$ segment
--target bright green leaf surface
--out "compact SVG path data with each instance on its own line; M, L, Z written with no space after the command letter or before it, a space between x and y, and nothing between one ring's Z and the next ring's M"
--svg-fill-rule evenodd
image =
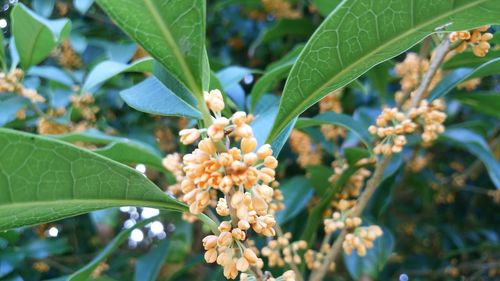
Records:
M397 1L385 0L344 0L324 21L310 39L294 66L286 83L281 102L279 112L270 135L270 139L274 138L290 121L332 91L346 85L374 66L399 54L417 43L440 27L447 25L447 30L463 30L500 21L500 6L496 0L424 0L420 1L406 0Z
M142 206L183 211L187 210L186 206L168 196L141 174L130 168L119 163L60 141L5 129L0 129L0 201L0 231L21 226L48 222L104 208L123 206Z
M203 73L207 72L208 65L206 62L205 43L205 0L98 0L97 2L104 10L127 34L138 42L150 54L156 59L174 76L181 81L196 95L201 95L203 88Z
M454 55L448 60L443 63L443 69L447 70L459 68L475 68L493 59L500 57L500 50L490 49L487 55L483 57L478 57L473 54L472 51L468 51Z
M38 63L45 59L62 39L69 35L71 28L71 24L68 19L48 20L41 17L30 10L22 4L17 4L13 9L11 13L12 29L13 37L15 40L16 48L20 57L21 66L26 69L33 65Z
M131 64L126 64L118 62L112 61L106 61L102 62L95 66L92 70L88 75L82 87L82 91L87 91L119 74L126 72L152 72L153 68L153 59L149 58L145 58L135 62Z

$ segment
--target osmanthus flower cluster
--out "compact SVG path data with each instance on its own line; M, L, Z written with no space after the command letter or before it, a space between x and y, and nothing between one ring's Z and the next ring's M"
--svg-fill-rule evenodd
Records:
M377 136L379 140L373 151L377 154L382 154L389 155L393 153L398 153L402 151L403 147L407 142L406 136L415 132L420 131L423 144L428 145L437 138L440 133L444 132L445 128L443 125L447 115L443 112L445 108L444 104L442 100L436 99L430 103L423 99L416 108L412 108L406 112L402 112L396 108L384 108L380 115L376 118L376 124L369 127L369 133Z
M322 156L322 150L320 145L313 142L313 141L309 135L301 131L294 129L291 134L289 142L291 150L298 155L297 162L301 167L305 167L311 165L317 165L321 164Z
M278 183L275 179L275 169L278 164L268 143L257 148L257 141L249 124L253 118L244 112L236 112L229 118L222 117L221 112L224 108L223 96L219 90L213 90L204 94L206 105L213 114L212 123L208 128L193 128L181 130L179 133L182 144L189 145L198 141L197 148L182 157L182 163L178 162L180 155L168 155L163 164L172 172L181 183L175 190L181 200L188 204L190 213L194 215L202 213L209 207L214 207L218 215L224 219L218 227L219 234L206 236L203 240L205 259L208 263L217 263L224 267L224 276L234 280L240 272L247 272L250 268L259 269L263 267L263 262L254 248L249 246L249 236L253 233L271 237L276 235L274 213L284 208L283 197L278 187ZM239 142L239 146L231 146L231 140Z
M343 88L334 91L326 96L320 100L319 105L319 112L322 113L329 112L342 113L343 109L341 101L341 98L343 94ZM346 133L346 129L342 127L328 124L325 124L320 127L322 133L328 141L329 140L336 141L340 137L345 137Z
M484 57L488 52L490 48L490 44L488 42L493 38L493 34L486 31L490 28L489 24L469 31L452 32L449 34L449 38L452 43L458 42L460 44L454 49L458 52L462 52L466 50L470 45L474 55L478 57Z
M302 263L301 252L307 249L307 241L302 240L291 242L292 234L289 232L283 235L275 240L269 240L267 246L261 250L263 256L267 257L268 261L268 266L273 267L283 267L286 265L294 264L298 265L298 264Z
M28 99L33 103L41 103L45 102L45 98L39 94L36 90L27 88L22 84L22 79L24 76L23 70L19 69L15 69L12 71L7 73L3 72L0 72L0 93L14 93L20 96L24 97Z

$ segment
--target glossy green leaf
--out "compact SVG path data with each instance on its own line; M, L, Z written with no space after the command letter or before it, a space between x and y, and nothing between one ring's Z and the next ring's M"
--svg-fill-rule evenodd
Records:
M494 157L491 150L485 140L481 136L474 132L466 129L460 128L452 128L447 130L440 136L439 140L445 141L452 144L462 148L477 157L482 161L485 166L492 181L495 186L500 189L500 164L498 160Z
M73 0L73 4L76 10L81 14L85 14L92 5L94 2L94 0Z
M453 94L451 98L456 99L461 103L469 106L474 109L478 112L490 115L495 117L500 118L500 93L495 93L477 92L469 93L466 92L458 94Z
M85 281L91 279L91 274L100 264L106 260L108 256L112 254L119 246L127 240L134 229L140 228L153 221L156 217L141 221L129 228L122 231L110 241L104 249L90 262L82 268L74 273L67 277L61 278L61 280L70 281Z
M369 151L365 149L354 147L350 147L345 149L344 150L344 155L349 165L354 166L360 160L365 158L369 158L371 155L370 151Z
M294 218L296 216L303 210L309 201L313 194L314 190L311 185L308 179L302 176L296 176L286 181L280 185L280 189L283 194L284 198L285 209L281 211L276 214L276 219L278 223L283 224Z
M471 79L500 73L500 57L487 62L483 64L476 68L460 68L453 71L444 77L434 88L429 95L429 100L433 100L441 97L453 90L457 86L461 83L467 80Z
M2 126L16 119L16 114L20 109L25 107L29 104L28 100L22 97L18 96L13 96L0 101L0 126Z
M447 30L464 30L486 24L499 22L500 7L496 0L463 0L455 1L432 0L410 1L372 0L344 0L324 21L312 36L293 67L285 86L280 105L279 112L270 135L270 140L274 138L290 121L329 93L348 84L374 66L401 53L436 31L440 27L446 26Z
M383 235L374 241L374 247L367 250L366 256L362 257L358 256L355 251L349 255L344 254L344 263L351 276L354 280L359 280L362 276L366 276L374 279L374 280L378 279L379 274L384 268L395 246L394 235L387 229L383 227Z
M240 81L244 79L248 75L255 73L260 73L260 71L244 67L238 66L229 66L218 71L216 74L217 79L221 86L220 90L224 92L241 108L243 108L245 101L245 93L243 89L240 85Z
M148 145L138 141L131 140L127 138L113 136L109 136L103 133L93 129L91 129L83 132L71 133L60 135L53 135L52 137L64 141L72 143L77 142L82 142L96 144L102 144L106 146L93 150L93 152L101 155L121 163L128 164L143 164L157 169L161 171L165 170L162 164L162 158L160 154Z
M82 87L82 91L88 91L97 86L101 84L119 74L127 72L152 72L153 68L153 58L145 58L130 64L126 64L118 62L112 61L105 61L100 63L93 68L90 72L86 78L84 83Z
M285 19L280 20L266 28L263 29L255 41L250 45L249 49L249 53L252 54L254 53L256 48L262 44L268 43L275 40L288 36L307 38L315 31L315 27L310 20L304 19Z
M137 259L137 263L136 263L135 268L134 281L156 281L161 268L165 262L166 257L171 253L169 247L175 242L168 239L166 239L159 242L156 246L149 250L147 254Z
M136 110L152 114L167 116L179 116L196 118L200 118L201 116L200 112L195 108L190 105L176 95L156 78L153 76L130 88L120 92L120 96L128 105Z
M254 110L257 103L262 96L263 95L274 87L282 80L286 78L292 67L294 61L289 61L284 64L277 67L271 70L265 72L263 76L259 78L252 88L251 95L250 93L251 98L251 102L250 107L252 112Z
M23 4L19 3L13 9L11 13L12 28L13 38L15 38L16 49L20 57L21 66L25 69L40 62L46 58L62 39L68 36L71 29L71 23L68 19L48 20L43 18L31 11Z
M443 63L443 69L448 70L459 68L475 68L489 61L500 57L500 50L490 49L487 55L483 57L478 57L473 54L472 51L468 51L454 55L448 60Z
M346 128L352 132L369 148L371 147L372 139L367 130L361 123L355 120L351 117L347 115L333 112L327 112L318 115L312 118L300 118L297 122L295 127L299 129L308 127L313 126L318 126L326 124L340 126Z
M6 196L0 197L0 231L21 226L48 222L104 208L124 206L141 206L182 211L188 210L186 206L168 196L141 174L126 166L98 155L57 140L6 129L0 129L0 192Z
M205 40L205 0L96 0L103 9L126 33L140 44L150 54L157 60L175 77L182 82L192 93L201 97L203 88L203 73L209 73L208 65L206 61Z

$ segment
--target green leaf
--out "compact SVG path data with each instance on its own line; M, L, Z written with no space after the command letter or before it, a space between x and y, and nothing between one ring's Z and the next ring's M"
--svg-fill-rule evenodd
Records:
M327 112L318 115L312 118L300 118L297 122L295 128L299 129L314 126L318 126L326 124L340 126L345 128L349 130L355 134L368 148L371 148L372 139L367 130L361 123L355 120L350 116L333 112Z
M466 30L474 27L499 21L500 7L496 0L468 0L446 1L440 0L408 1L375 0L344 0L324 21L312 36L293 67L285 86L280 105L279 111L269 138L274 138L290 121L329 93L348 84L374 66L403 52L443 26L450 30Z
M263 76L259 78L252 88L251 95L250 93L251 99L251 103L250 107L252 112L257 104L257 103L264 93L270 90L278 84L282 79L286 78L292 67L294 61L289 61L284 64L265 72Z
M157 60L175 77L179 80L194 94L201 98L203 87L203 73L209 73L205 48L205 0L199 0L119 0L97 0L97 2L110 17L131 37L135 40L150 54Z
M256 51L254 50L261 45L286 36L300 37L305 38L309 37L314 31L315 27L310 20L306 19L282 19L271 25L263 29L255 41L250 45L249 49L249 53L252 54Z
M318 10L319 11L321 15L326 16L332 12L334 8L338 6L341 2L343 0L312 0L312 2Z
M0 126L2 126L16 119L16 113L22 108L28 105L29 101L26 99L22 97L18 96L13 96L1 101L0 102Z
M148 78L140 83L120 92L120 95L125 102L131 107L139 111L157 115L170 116L179 116L195 118L200 118L201 116L200 112L195 108L190 105L176 95L169 89L162 84L155 76Z
M92 211L111 207L128 206L141 206L182 211L186 211L187 207L167 195L141 174L126 166L98 155L57 140L6 129L0 129L0 192L5 195L0 198L0 231L21 226L49 222Z
M444 77L436 86L431 92L428 99L432 101L433 100L441 97L453 90L457 86L461 83L467 80L475 78L482 77L494 74L500 73L500 58L498 58L487 62L474 69L470 68L460 68L453 71Z
M61 278L62 280L69 281L86 281L90 279L93 271L98 267L100 263L104 262L110 254L111 254L123 243L127 240L134 229L140 228L151 222L158 217L154 217L149 219L141 221L129 228L124 230L114 237L102 251L89 263L79 270L72 274L66 278Z
M147 254L137 259L137 264L136 262L135 269L134 280L139 281L153 281L157 280L158 275L162 266L165 262L166 257L170 254L170 247L172 243L169 238L159 242L157 246L149 250Z
M370 151L369 151L365 149L354 147L344 148L344 153L345 157L347 160L349 165L354 166L360 160L365 158L369 158L371 155Z
M92 5L94 2L94 0L73 0L73 5L75 8L80 14L84 15Z
M5 46L5 42L3 32L0 32L0 65L4 71L6 68L6 63Z
M500 50L490 49L487 55L483 57L478 57L473 54L472 51L468 51L454 55L448 60L443 63L443 69L448 70L459 68L475 68L493 59L500 57Z
M378 279L378 275L384 268L394 248L395 243L394 241L394 237L388 229L383 228L383 235L374 241L374 247L367 250L366 256L362 257L359 256L354 252L349 255L343 254L345 266L354 280L358 280L365 275L375 280Z
M109 158L118 162L126 164L144 164L148 166L153 167L161 171L166 171L162 164L162 158L158 152L148 145L141 142L122 137L110 136L93 129L82 132L78 132L51 136L53 138L72 143L75 142L82 142L107 145L96 149L93 152Z
M48 20L43 18L31 11L23 4L19 3L13 9L11 13L12 29L13 37L15 40L16 48L20 57L21 66L25 69L40 62L46 58L61 40L68 36L71 29L71 23L68 19Z
M489 93L479 92L467 93L452 94L452 98L457 99L461 103L471 107L478 112L490 115L495 117L500 118L500 93L496 92L497 93Z
M82 91L85 92L90 90L98 85L103 83L117 75L127 72L152 72L153 68L153 58L145 58L130 64L126 64L114 61L104 61L95 66L90 72L87 77L82 87Z
M70 75L67 74L63 69L53 66L34 66L29 69L27 75L35 76L55 81L69 87L73 86L75 83Z
M469 130L461 128L451 128L453 129L448 129L440 136L439 140L445 141L462 148L466 150L480 159L486 167L489 175L493 183L496 187L500 189L500 165L499 161L495 159L491 150L485 140L479 135Z
M221 86L220 90L224 92L241 108L244 106L245 100L245 93L239 84L241 80L243 80L245 76L249 75L253 73L260 73L260 71L243 67L237 66L230 66L216 72L216 76Z
M306 166L306 172L307 170L306 176L309 180L312 186L314 187L316 195L323 196L330 185L329 178L333 174L333 170L329 167L322 165L315 166Z
M314 189L312 188L310 183L308 179L303 176L295 176L280 185L280 189L283 194L284 198L285 210L279 211L276 215L276 219L278 223L282 225L292 219L300 213L305 207L309 201L313 194Z

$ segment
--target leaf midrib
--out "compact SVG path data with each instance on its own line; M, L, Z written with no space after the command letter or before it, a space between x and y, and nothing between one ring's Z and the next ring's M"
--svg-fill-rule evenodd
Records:
M167 42L170 46L175 58L179 64L181 68L183 73L185 73L188 80L189 88L193 91L195 95L200 95L201 91L194 79L194 77L176 43L168 27L162 19L155 6L150 0L144 0L147 10L152 14L153 20L157 23L160 30Z
M445 13L441 16L439 16L424 24L413 27L400 35L386 41L371 52L364 55L357 60L357 62L361 62L375 53L377 53L391 45L400 38L403 38L408 35L425 27L450 16L454 14L483 3L490 0L480 0L471 4L467 4L448 13ZM360 63L353 63L343 69L331 78L325 83L311 94L307 96L296 106L291 111L292 114L288 114L287 116L294 116L299 115L302 107L302 105L310 103L317 94L321 92L336 80L340 76L347 73ZM271 134L268 138L267 143L271 140L284 129L288 123L293 117L288 117L277 125L276 129L272 130ZM389 58L373 65L372 67L391 58ZM280 110L278 114L282 111L282 106L280 101ZM293 73L296 63L290 72ZM433 31L429 34L435 33ZM307 50L304 49L303 52Z
M160 209L173 209L183 211L188 209L183 209L184 205L182 203L172 200L172 202L164 201L154 201L131 199L133 200L125 199L100 199L90 198L88 199L73 199L53 200L55 201L48 200L32 202L20 202L12 203L0 204L0 214L6 210L11 210L14 208L26 208L50 206L59 205L71 205L71 208L78 204L88 204L106 206L105 208L109 207L109 205L114 206L127 206L131 205L136 206L143 206L156 207ZM86 212L83 209L82 212Z

